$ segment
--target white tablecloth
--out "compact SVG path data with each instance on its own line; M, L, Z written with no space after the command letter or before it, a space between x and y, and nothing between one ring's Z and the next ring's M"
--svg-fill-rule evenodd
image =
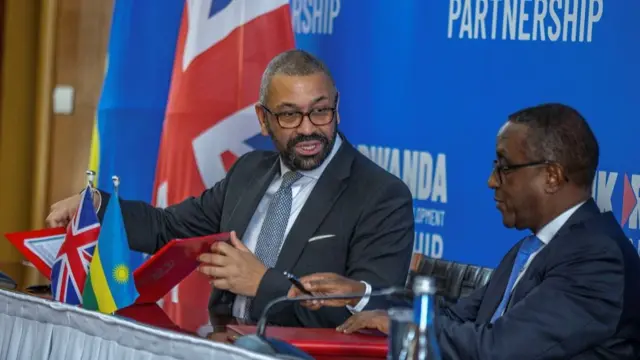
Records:
M80 308L10 291L0 290L0 360L113 360L193 360L197 359L270 360L275 358L261 355L228 345L143 325L124 319L85 310Z

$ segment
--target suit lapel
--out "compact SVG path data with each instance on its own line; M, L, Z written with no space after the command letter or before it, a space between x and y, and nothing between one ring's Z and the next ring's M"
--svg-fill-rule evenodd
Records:
M542 249L540 251L531 262L522 276L520 280L512 292L511 297L507 305L507 309L513 305L513 301L519 301L521 298L520 293L525 289L519 285L526 283L531 275L539 273L543 268L549 253L550 247L562 240L564 236L577 226L581 226L583 222L592 217L600 214L599 209L593 199L589 199L586 203L579 207L575 212L558 231L553 237L549 244Z
M278 163L279 165L278 156L274 156L264 160L255 171L253 177L247 185L246 190L236 204L230 215L229 229L235 230L239 239L242 239L248 225L257 207L268 187L279 170Z
M506 307L505 312L514 304L514 301L519 301L521 298L521 292L525 290L524 284L526 284L531 276L530 274L538 274L546 262L546 259L548 255L548 246L544 246L531 262L512 291Z
M593 199L590 199L576 210L562 226L553 237L549 244L542 249L535 257L529 265L521 280L525 280L528 274L539 272L546 262L550 247L562 241L566 234L568 233L577 226L581 226L587 219L600 214L599 209ZM518 289L517 285L512 294L515 294Z
M558 238L562 237L573 229L574 227L579 226L587 220L593 217L601 214L599 209L592 197L587 202L578 208L574 213L567 221L559 230L553 238L554 242Z
M490 285L487 289L487 293L485 293L483 303L483 308L489 310L478 315L478 322L488 322L499 305L506 290L518 250L522 241L521 239L512 249L507 255L502 263L497 268L492 277Z
M342 145L331 162L326 168L321 176L302 209L286 238L276 264L277 269L287 270L292 268L300 256L309 238L313 235L333 206L335 202L345 189L347 185L346 179L350 176L350 171L354 156L355 149L343 138Z

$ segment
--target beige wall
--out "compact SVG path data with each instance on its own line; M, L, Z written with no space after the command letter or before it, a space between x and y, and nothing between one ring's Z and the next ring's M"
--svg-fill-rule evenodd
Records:
M92 130L103 79L112 10L112 0L60 0L56 49L56 84L72 85L75 89L75 112L71 115L57 115L53 117L52 128L50 180L48 189L49 203L54 202L79 192L86 183L85 171L88 167Z
M104 66L112 9L112 0L4 0L4 13L1 90L0 103L0 234L43 227L45 217L51 203L78 192L84 185L94 118L104 73ZM20 265L21 257L4 237L0 235L0 263L4 263L4 270L27 285L44 282L31 270L26 270ZM70 85L75 88L75 107L72 115L55 115L51 113L51 100L52 88L55 84Z

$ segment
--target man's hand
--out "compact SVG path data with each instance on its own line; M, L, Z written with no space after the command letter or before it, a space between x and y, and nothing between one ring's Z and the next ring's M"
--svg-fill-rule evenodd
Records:
M202 254L198 259L202 264L199 268L200 272L211 277L210 283L216 288L229 291L235 294L253 297L256 295L259 285L267 269L264 265L237 237L236 232L231 232L231 245L225 242L217 242L211 246L211 253Z
M375 329L387 334L389 333L389 318L387 312L382 310L375 310L373 311L363 311L352 316L341 325L337 327L337 331L345 333L351 333L363 329Z
M46 219L46 225L51 228L58 227L67 227L74 215L76 213L83 195L84 195L84 191L81 193L54 203L50 208L50 212ZM98 212L101 202L101 195L97 190L93 190L93 201L94 209Z
M322 306L337 307L342 307L347 305L355 307L365 293L366 287L364 283L344 277L334 273L317 273L306 276L303 276L300 280L306 290L310 292L314 295L338 295L352 293L362 294L357 298L341 300L324 300L304 301L302 305L315 311ZM304 295L298 288L292 287L288 293L288 297L295 297Z
M46 225L51 228L58 227L66 227L69 223L76 212L78 208L79 204L81 200L81 195L75 195L68 198L57 202L53 204L50 208L50 212L46 219Z

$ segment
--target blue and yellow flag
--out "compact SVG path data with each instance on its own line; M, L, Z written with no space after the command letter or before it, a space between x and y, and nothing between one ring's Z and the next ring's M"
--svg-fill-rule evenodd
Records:
M114 197L107 205L96 247L93 256L83 294L83 307L90 310L95 310L109 314L133 304L139 295L134 282L131 264L131 254L125 229L119 201Z
M121 189L121 195L124 199L151 202L158 152L173 68L175 52L185 0L119 0L114 2L106 61L104 81L98 105L92 147L91 169L97 172L96 188L110 187L112 174L117 174L128 183L126 188Z
M110 188L111 174L118 174L128 185L119 193L124 199L151 202L152 198L158 150L171 80L175 51L185 0L116 0L114 4L106 59L105 76L95 120L89 168L97 173L95 186L99 188ZM144 260L143 254L133 251L132 269L137 268Z

